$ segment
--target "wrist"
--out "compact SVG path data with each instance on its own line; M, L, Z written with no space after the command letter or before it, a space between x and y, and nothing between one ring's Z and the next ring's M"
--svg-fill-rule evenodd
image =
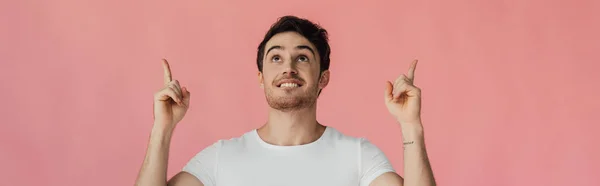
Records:
M401 125L402 137L404 142L407 142L414 141L414 143L421 143L424 139L424 133L423 126L419 123L414 123L408 124L409 123Z
M402 130L405 131L405 130L409 131L422 132L423 130L423 126L421 121L419 120L415 121L409 122L404 122L398 121L399 125L400 125Z
M160 123L155 123L152 128L151 135L151 136L160 138L161 139L170 139L174 130L175 129L171 127L167 127L170 125L158 124Z

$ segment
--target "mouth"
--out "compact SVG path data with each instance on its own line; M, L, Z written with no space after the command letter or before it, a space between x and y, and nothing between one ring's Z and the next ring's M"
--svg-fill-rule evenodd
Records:
M301 81L294 79L290 79L286 80L283 80L276 84L277 87L280 88L295 88L302 87L303 85Z

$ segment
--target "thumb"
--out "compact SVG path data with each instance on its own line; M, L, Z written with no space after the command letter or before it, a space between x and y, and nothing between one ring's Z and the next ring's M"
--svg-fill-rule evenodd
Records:
M388 101L393 99L393 93L392 95L393 86L391 82L390 81L386 81L385 90L384 95L385 101Z
M187 106L189 106L189 103L191 94L188 90L187 87L182 87L183 101L183 103Z

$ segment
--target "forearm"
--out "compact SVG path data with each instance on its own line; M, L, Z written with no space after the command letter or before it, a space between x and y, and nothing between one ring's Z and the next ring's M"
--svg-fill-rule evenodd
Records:
M167 175L168 157L172 130L158 127L155 127L160 125L154 125L150 137L148 144L147 150L143 164L137 178L135 186L167 186Z
M402 126L404 155L404 186L434 186L436 185L433 174L427 154L424 139L424 134L422 125L420 123L416 124L409 124Z

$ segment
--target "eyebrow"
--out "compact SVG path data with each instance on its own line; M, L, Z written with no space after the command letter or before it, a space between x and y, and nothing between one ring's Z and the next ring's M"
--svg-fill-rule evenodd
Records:
M306 45L300 45L295 48L297 49L306 49L310 51L313 55L314 56L316 57L315 52L314 53L313 49Z
M295 47L297 49L306 49L310 51L313 55L313 56L317 56L316 55L313 49L310 47L306 45L300 45ZM265 56L268 55L269 52L274 49L283 49L283 47L278 45L276 45L271 47L267 50L267 51L265 55Z
M268 55L269 52L274 49L282 49L282 47L277 45L270 47L267 51L265 55L265 56Z

